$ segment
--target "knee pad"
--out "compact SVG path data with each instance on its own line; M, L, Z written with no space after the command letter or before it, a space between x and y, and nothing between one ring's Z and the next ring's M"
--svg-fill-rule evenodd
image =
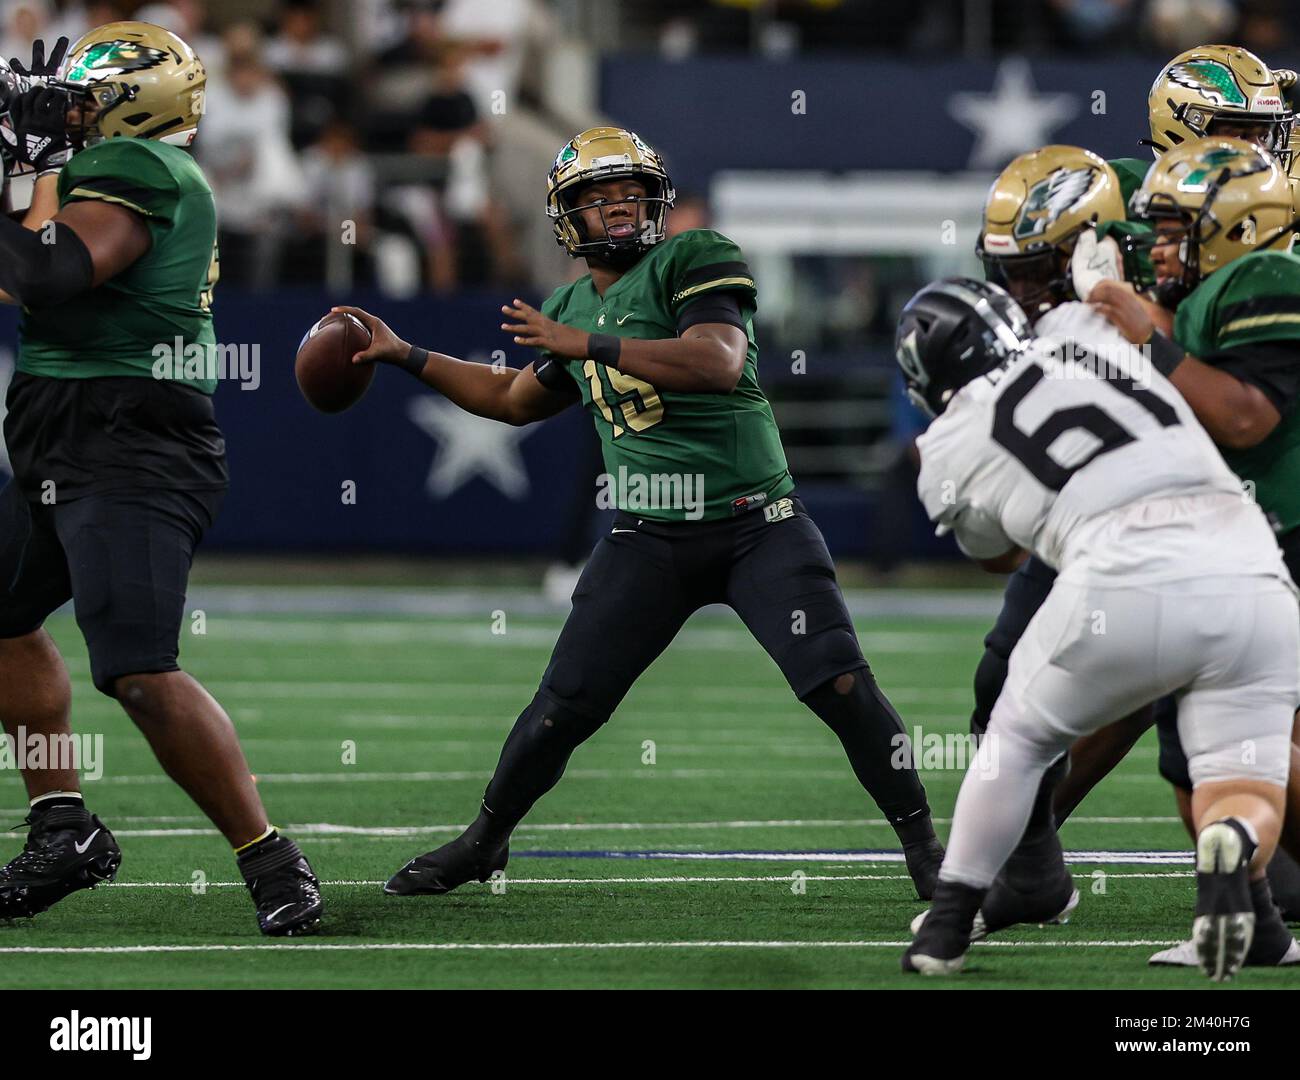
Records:
M503 819L517 820L559 780L574 749L599 728L604 720L587 717L552 699L543 691L539 691L530 704L519 716L503 747L497 768L485 792L484 803Z

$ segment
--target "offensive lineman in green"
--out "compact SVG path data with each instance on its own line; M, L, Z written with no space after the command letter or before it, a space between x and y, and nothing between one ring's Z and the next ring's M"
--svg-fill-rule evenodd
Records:
M586 259L590 273L551 294L540 313L518 299L502 309L515 342L541 349L541 358L524 369L501 371L412 347L373 315L346 307L372 330L373 344L353 360L397 363L467 411L516 425L542 420L580 401L594 417L619 512L585 568L540 688L511 731L475 822L457 839L406 864L385 886L389 894L441 894L506 866L510 833L540 797L558 781L572 752L607 720L637 678L669 644L691 613L710 603L729 603L780 667L794 692L839 736L859 781L881 807L899 837L919 896L930 896L943 852L933 830L924 789L912 767L897 767L904 729L863 658L822 537L797 496L769 405L758 385L754 282L737 246L716 232L692 229L665 241L664 223L674 192L658 155L630 131L594 127L564 144L549 174L548 209L558 241L572 256Z
M221 706L176 663L193 550L215 517L227 486L225 444L210 402L217 381L206 365L183 367L196 345L212 357L211 289L217 277L215 207L208 183L188 152L202 114L205 70L189 46L167 30L144 22L101 25L74 44L63 64L36 71L43 47L33 54L34 85L10 106L14 153L39 174L35 202L47 201L53 218L37 233L0 216L0 290L23 307L19 360L8 395L5 434L15 477L0 495L0 717L14 739L70 740L70 687L66 666L42 623L70 598L87 645L95 688L118 701L141 730L168 774L196 801L234 848L264 933L289 936L315 927L322 911L318 883L297 845L270 826L233 727ZM122 855L111 833L85 806L75 768L24 768L31 808L26 846L0 873L0 918L32 917L72 892L115 877ZM174 365L157 365L180 342Z
M1289 179L1276 158L1246 140L1213 136L1186 143L1160 156L1131 202L1130 214L1156 228L1151 258L1158 279L1153 302L1118 282L1101 282L1088 298L1130 341L1150 347L1152 362L1183 394L1233 470L1271 520L1291 576L1300 581L1300 329L1300 258L1289 251L1295 234ZM1247 964L1295 963L1294 945L1279 935L1274 942L1254 942ZM1161 770L1180 790L1180 809L1187 818L1190 798L1170 773L1176 754L1162 742ZM1193 962L1187 944L1153 955L1151 963L1185 965ZM1257 911L1267 916L1272 903L1263 877L1250 883ZM1283 834L1288 851L1300 849L1295 812L1287 812Z

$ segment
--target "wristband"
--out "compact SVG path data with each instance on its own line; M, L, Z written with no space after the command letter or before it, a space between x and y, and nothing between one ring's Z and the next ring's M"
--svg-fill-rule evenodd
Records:
M429 354L428 350L413 345L405 358L394 362L396 366L400 367L416 377L420 376L427 361Z
M1167 379L1181 363L1185 357L1185 351L1172 340L1157 330L1153 332L1151 337L1146 344L1150 351L1150 359L1153 367Z
M598 363L618 369L621 350L621 340L618 336L607 334L590 334L587 343L587 356Z

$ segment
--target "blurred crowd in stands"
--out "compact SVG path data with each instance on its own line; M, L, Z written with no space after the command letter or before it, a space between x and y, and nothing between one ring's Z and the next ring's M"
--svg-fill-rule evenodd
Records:
M906 5L887 0L621 0L628 14L625 32L634 37L653 33L662 52L685 57L697 51L740 49L777 56L812 50L891 50L916 55L966 53L1049 52L1091 56L1119 51L1169 55L1212 41L1232 41L1266 54L1297 45L1297 0L917 0Z
M28 58L33 38L77 37L91 26L125 17L155 22L174 30L194 46L209 70L207 112L195 149L216 191L222 228L222 282L250 287L326 283L339 290L374 285L396 295L479 286L508 287L555 282L575 270L554 243L543 210L543 177L564 137L599 121L594 57L607 48L654 50L679 59L701 52L746 51L769 56L824 49L901 50L914 54L1019 50L1077 53L1138 49L1166 57L1193 43L1217 39L1239 41L1271 56L1295 45L1295 0L920 0L904 6L892 0L169 0L0 0L0 56ZM704 220L699 199L678 221Z
M262 2L182 0L160 3L0 0L0 56L28 58L33 39L76 38L90 27L124 17L153 22L175 31L196 49L209 72L206 111L194 149L218 197L223 283L256 288L273 284L331 284L342 289L375 284L394 295L483 285L508 286L567 273L569 261L553 243L543 210L545 171L566 135L592 122L586 114L548 116L540 53L563 54L559 30L547 0L269 0ZM493 152L504 143L517 145L517 157Z

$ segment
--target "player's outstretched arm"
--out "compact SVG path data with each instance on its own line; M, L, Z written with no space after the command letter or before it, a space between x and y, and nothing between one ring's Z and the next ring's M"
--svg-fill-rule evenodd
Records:
M386 363L405 368L456 405L474 414L518 426L548 418L574 403L576 398L549 390L538 381L531 365L525 369L498 368L416 348L396 335L381 319L357 307L341 306L331 310L354 315L371 332L372 346L352 358L354 363Z
M1167 338L1169 330L1153 321L1148 305L1120 283L1101 282L1090 295L1089 303L1100 311L1129 341L1141 346L1152 346L1155 364L1180 392L1216 444L1229 449L1244 449L1256 445L1268 436L1281 421L1281 413L1268 396L1257 386L1188 354ZM1158 343L1173 353L1162 363L1154 351Z
M0 289L27 307L39 307L60 303L119 274L149 250L152 240L143 218L128 209L103 202L86 200L69 204L53 218L53 232L47 237L44 229L39 234L0 216Z
M557 356L573 359L591 359L649 383L659 390L689 393L730 393L735 389L744 368L748 346L747 334L736 326L720 323L700 323L689 327L678 337L653 340L615 337L609 335L593 334L555 322L519 299L501 309L513 321L502 324L502 329L514 335L515 343L537 347Z
M22 219L23 227L35 233L45 229L58 211L58 174L50 173L37 178L33 192L33 199ZM0 289L0 303L15 304L17 299Z

